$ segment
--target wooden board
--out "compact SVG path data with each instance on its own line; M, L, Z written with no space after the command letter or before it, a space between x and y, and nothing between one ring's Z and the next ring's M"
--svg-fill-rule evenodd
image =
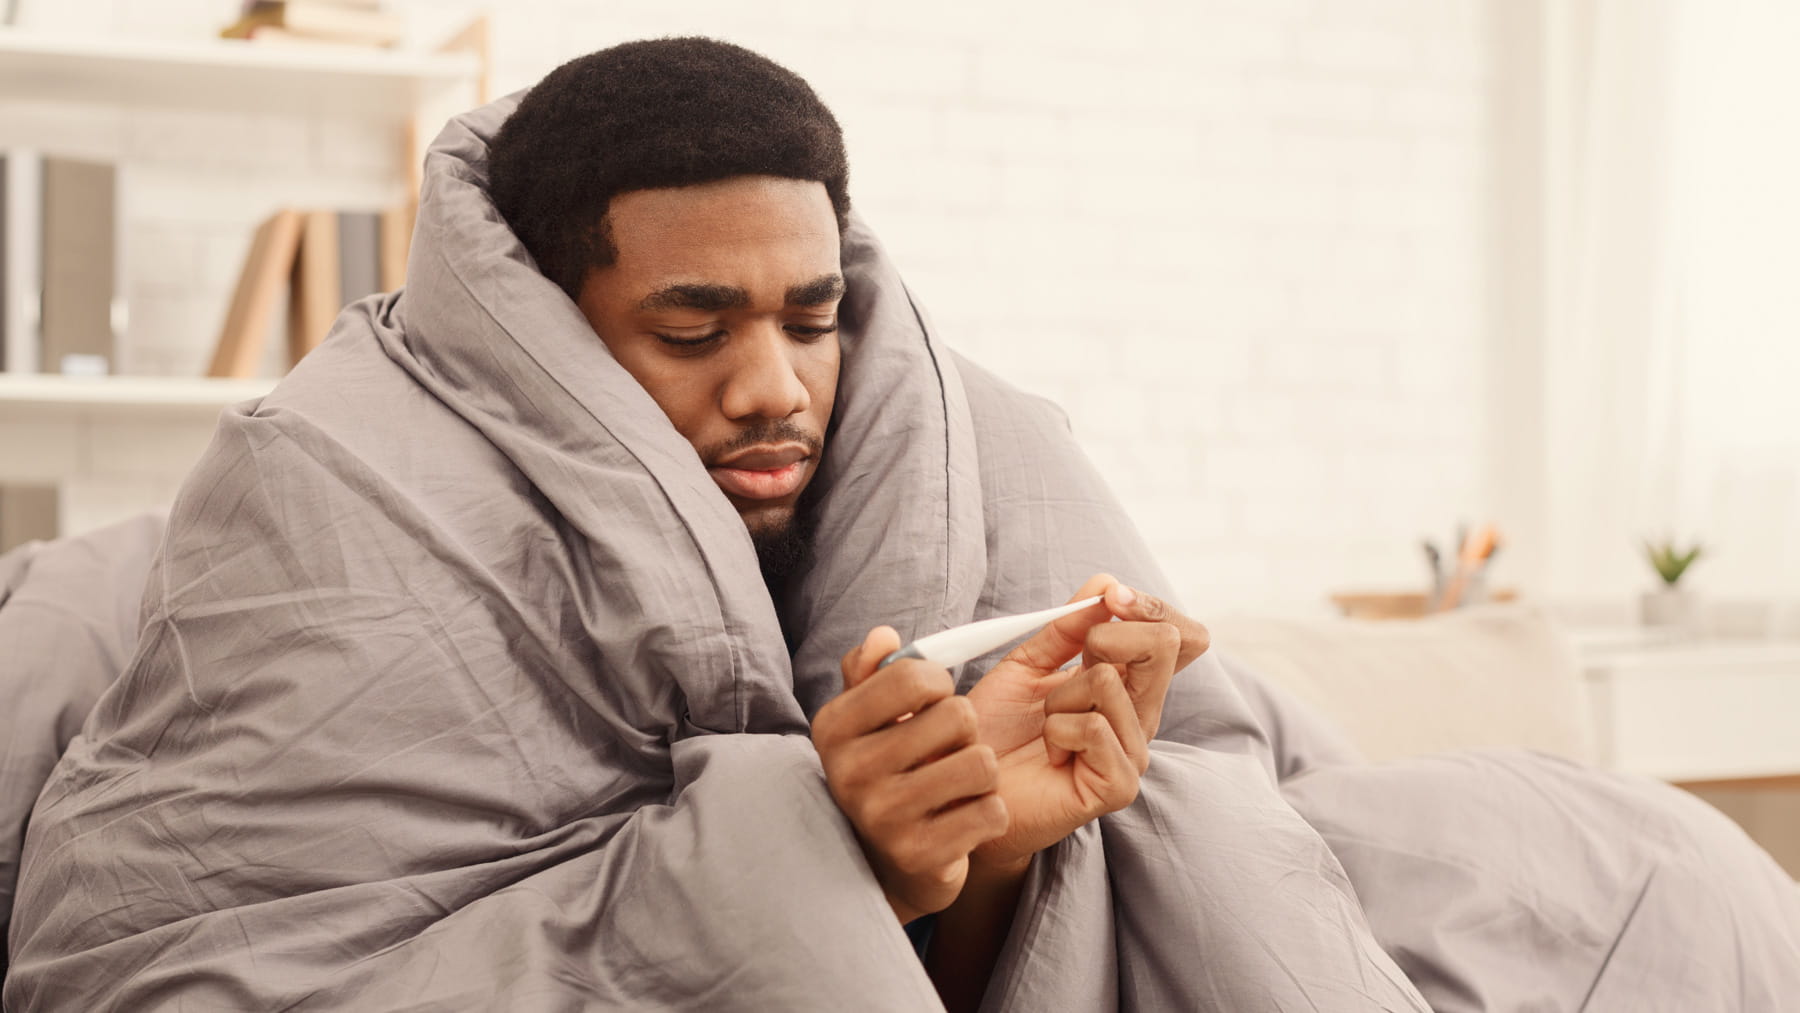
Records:
M340 276L339 226L338 215L335 211L312 211L305 214L294 271L290 311L291 318L288 336L289 368L324 341L343 304Z
M226 378L250 378L256 374L279 296L288 288L301 237L303 217L300 212L285 209L275 213L258 227L235 289L207 376Z

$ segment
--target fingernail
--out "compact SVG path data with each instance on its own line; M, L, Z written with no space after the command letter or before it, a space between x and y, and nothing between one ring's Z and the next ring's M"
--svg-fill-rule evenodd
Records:
M1121 607L1129 606L1136 600L1136 593L1128 586L1119 584L1114 587L1115 593L1114 597L1116 601Z

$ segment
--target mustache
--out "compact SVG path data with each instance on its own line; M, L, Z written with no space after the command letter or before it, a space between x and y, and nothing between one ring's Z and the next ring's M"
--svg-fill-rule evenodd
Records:
M707 465L741 451L760 445L793 442L805 446L812 457L818 457L823 447L823 436L806 429L788 419L773 419L752 425L732 438L706 447L700 456Z

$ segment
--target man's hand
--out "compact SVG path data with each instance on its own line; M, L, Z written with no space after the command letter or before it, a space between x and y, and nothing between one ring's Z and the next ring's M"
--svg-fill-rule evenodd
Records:
M1123 808L1136 798L1138 779L1149 763L1148 741L1155 736L1172 676L1209 648L1206 628L1155 598L1130 590L1104 574L1091 578L1071 600L1104 594L1104 601L1052 623L1009 654L969 692L979 714L981 741L993 748L1000 764L1000 792L1011 818L1006 835L979 846L973 857L988 867L1018 869L1035 854L1101 814ZM1075 671L1060 668L1080 653L1085 664Z
M916 659L902 660L877 671L878 661L901 646L896 631L880 626L841 660L846 690L819 710L811 730L833 797L850 820L892 908L903 923L947 907L961 892L972 848L1007 831L1007 806L996 793L998 770L993 749L977 742L976 711L967 698L955 695L953 682L945 667Z

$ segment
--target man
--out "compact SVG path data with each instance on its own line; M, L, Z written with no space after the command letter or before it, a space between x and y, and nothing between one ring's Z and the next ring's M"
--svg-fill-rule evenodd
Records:
M1475 757L1427 768L1321 765L1300 775L1293 714L1204 650L1204 632L1164 604L1154 560L1074 445L1058 412L956 357L936 339L868 230L850 216L837 127L803 82L755 55L702 39L618 46L560 69L530 94L458 117L431 148L406 291L358 303L271 396L231 411L175 505L146 594L138 652L64 754L31 815L14 920L7 1009L427 1009L720 1008L1427 1009L1425 990L1445 1005L1572 1008L1591 997L1738 996L1747 1009L1790 992L1794 907L1762 866L1718 874L1722 834L1629 786L1523 757ZM1041 608L1073 592L1106 600L959 672L878 661L902 641L975 618ZM940 911L922 968L901 928Z
M496 204L543 272L573 300L613 357L656 402L743 519L771 585L791 575L807 546L799 505L819 466L839 379L840 235L849 222L848 168L838 124L803 81L746 50L697 39L624 45L558 69L519 104L490 150L490 189ZM812 729L833 795L852 822L896 916L908 923L963 899L940 925L928 961L941 992L971 1006L980 996L1032 855L1133 798L1171 675L1205 650L1205 629L1153 599L1101 578L1077 594L1107 592L1110 599L1047 630L961 698L944 667L911 659L874 671L877 661L901 646L892 628L880 628L842 658L847 692L820 710ZM1080 671L1056 672L1079 650L1086 664ZM1030 723L1028 731L1000 738L1009 721ZM1049 764L1052 752L1072 754L1073 763ZM708 143L670 143L673 131Z

